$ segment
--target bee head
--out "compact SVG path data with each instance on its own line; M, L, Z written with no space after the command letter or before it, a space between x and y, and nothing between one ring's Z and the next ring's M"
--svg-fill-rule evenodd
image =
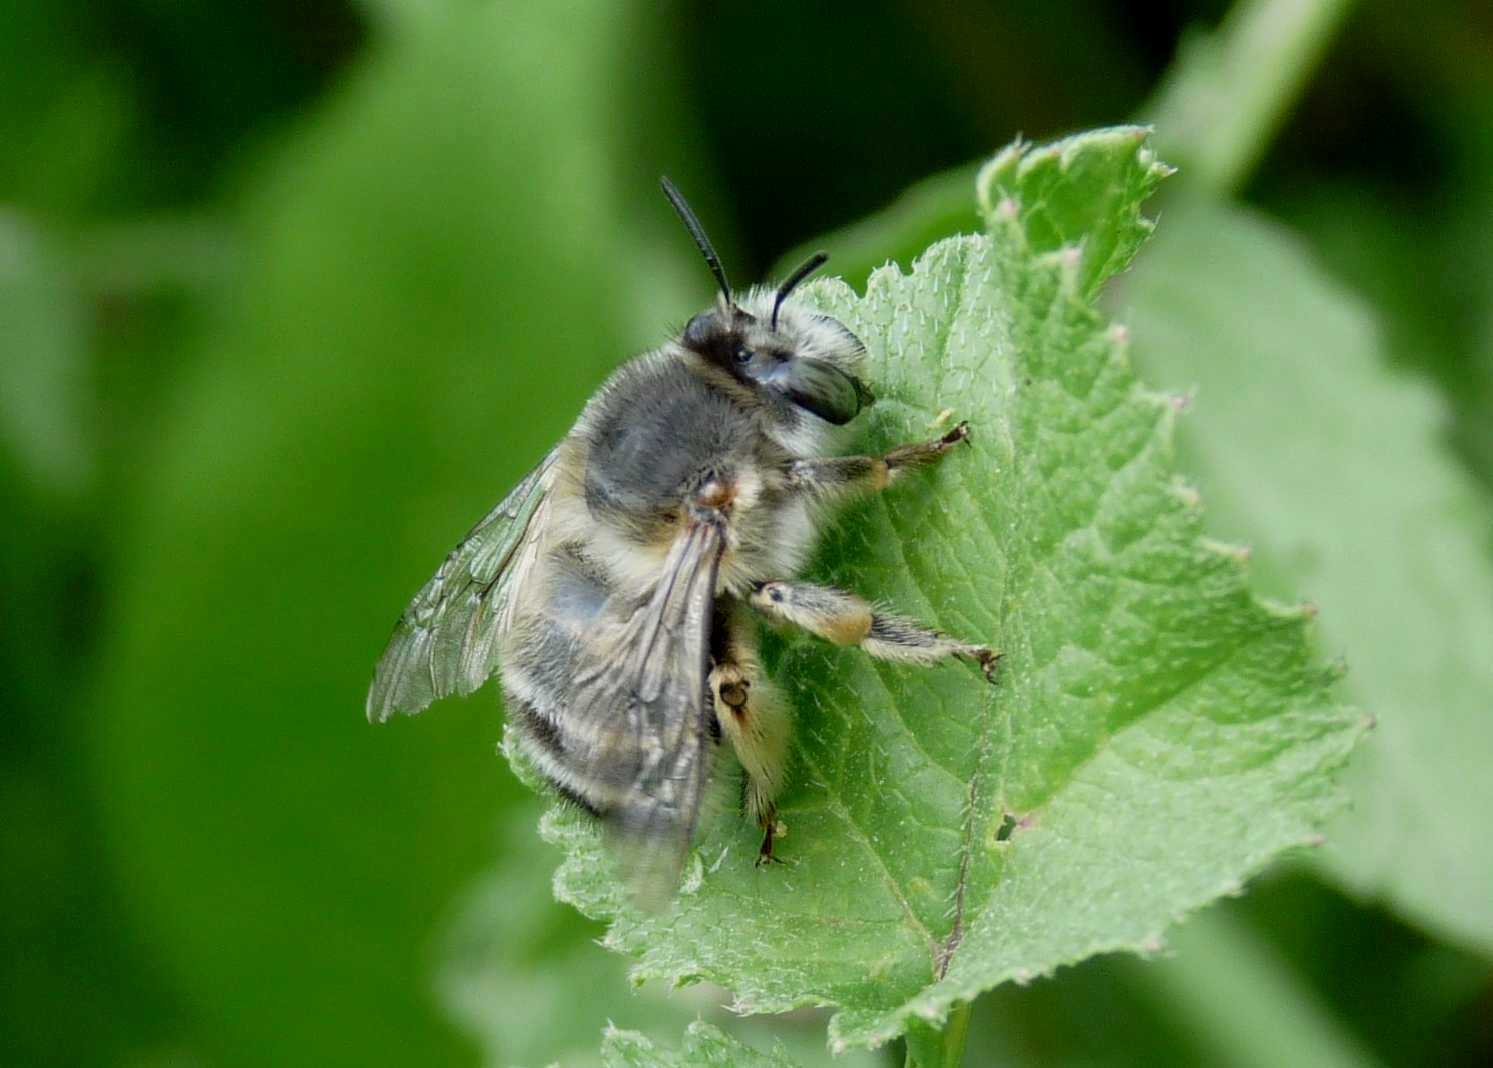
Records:
M755 288L737 302L715 251L689 206L667 178L660 180L664 191L694 239L717 282L721 294L714 307L691 318L680 339L684 347L748 385L772 393L830 423L840 425L848 422L875 398L851 371L865 354L863 343L847 327L830 316L813 313L785 303L793 290L828 259L824 252L815 253L775 290Z

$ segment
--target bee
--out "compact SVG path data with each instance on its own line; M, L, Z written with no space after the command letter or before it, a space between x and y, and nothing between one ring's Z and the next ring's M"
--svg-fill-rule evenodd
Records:
M418 712L440 697L473 692L499 669L507 714L530 761L558 795L599 819L638 898L658 900L676 886L719 746L729 741L743 773L742 808L762 833L757 863L774 859L774 840L786 833L775 810L788 762L792 720L758 658L758 619L800 628L819 638L892 661L926 665L955 656L977 664L991 680L1000 656L985 645L957 640L845 591L798 580L829 513L851 495L880 490L941 458L969 436L968 424L880 455L833 456L835 434L875 400L857 374L866 348L845 324L791 302L794 290L827 260L817 252L777 287L735 293L702 224L666 177L660 185L714 275L719 297L662 346L620 366L588 402L571 431L455 548L402 614L376 668L365 709L371 722Z

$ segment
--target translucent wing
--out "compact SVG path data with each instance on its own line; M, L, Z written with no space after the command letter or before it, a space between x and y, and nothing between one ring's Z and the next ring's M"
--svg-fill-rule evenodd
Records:
M724 539L717 522L700 522L681 532L672 545L655 592L605 635L595 658L577 674L564 732L577 743L577 755L590 796L598 800L610 840L621 857L628 882L644 903L658 903L673 891L691 839L708 774L711 749L707 719L707 676L715 586Z
M455 693L467 694L480 687L496 668L496 645L506 625L507 596L515 573L523 568L526 551L532 551L531 531L541 528L558 449L552 451L495 508L479 521L451 553L402 614L377 665L367 699L366 712L370 721L383 722L396 712L416 714L438 698Z

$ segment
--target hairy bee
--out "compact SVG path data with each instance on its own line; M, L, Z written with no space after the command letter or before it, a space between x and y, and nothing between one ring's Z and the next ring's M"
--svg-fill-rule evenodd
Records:
M661 184L719 284L719 299L664 345L621 366L588 403L571 431L514 490L469 532L403 613L375 671L366 706L370 721L419 711L441 696L474 691L500 667L506 707L529 758L558 793L602 821L634 887L646 898L672 891L689 845L717 746L728 739L744 772L743 805L762 832L759 861L771 859L779 825L774 801L783 783L792 723L758 662L758 616L891 660L926 664L952 656L972 660L991 678L999 655L891 614L851 593L796 581L829 507L856 492L882 489L910 470L937 460L968 435L967 425L880 456L828 456L833 433L874 400L855 373L865 347L843 323L789 303L791 292L828 258L818 252L778 287L735 295L700 222L666 178Z

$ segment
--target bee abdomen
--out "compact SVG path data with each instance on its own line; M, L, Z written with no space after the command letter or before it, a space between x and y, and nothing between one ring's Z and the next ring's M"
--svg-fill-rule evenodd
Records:
M590 744L568 731L565 717L546 715L534 703L509 691L507 709L520 738L520 748L543 779L560 797L633 837L653 837L680 824L685 815L678 811L668 782L658 782L657 754L650 748L613 735L601 741L599 747L606 759L598 761L596 738Z
M555 722L538 711L533 704L509 692L506 708L520 735L523 750L539 773L555 792L595 817L604 816L612 807L615 788L591 778Z
M551 550L535 578L534 596L521 611L505 641L502 678L507 714L528 764L561 796L630 838L649 841L692 824L699 761L699 733L718 741L719 726L702 717L707 695L702 678L696 706L650 703L657 672L680 668L666 650L646 661L647 670L637 679L628 674L627 636L637 601L616 594L611 575L573 543Z

